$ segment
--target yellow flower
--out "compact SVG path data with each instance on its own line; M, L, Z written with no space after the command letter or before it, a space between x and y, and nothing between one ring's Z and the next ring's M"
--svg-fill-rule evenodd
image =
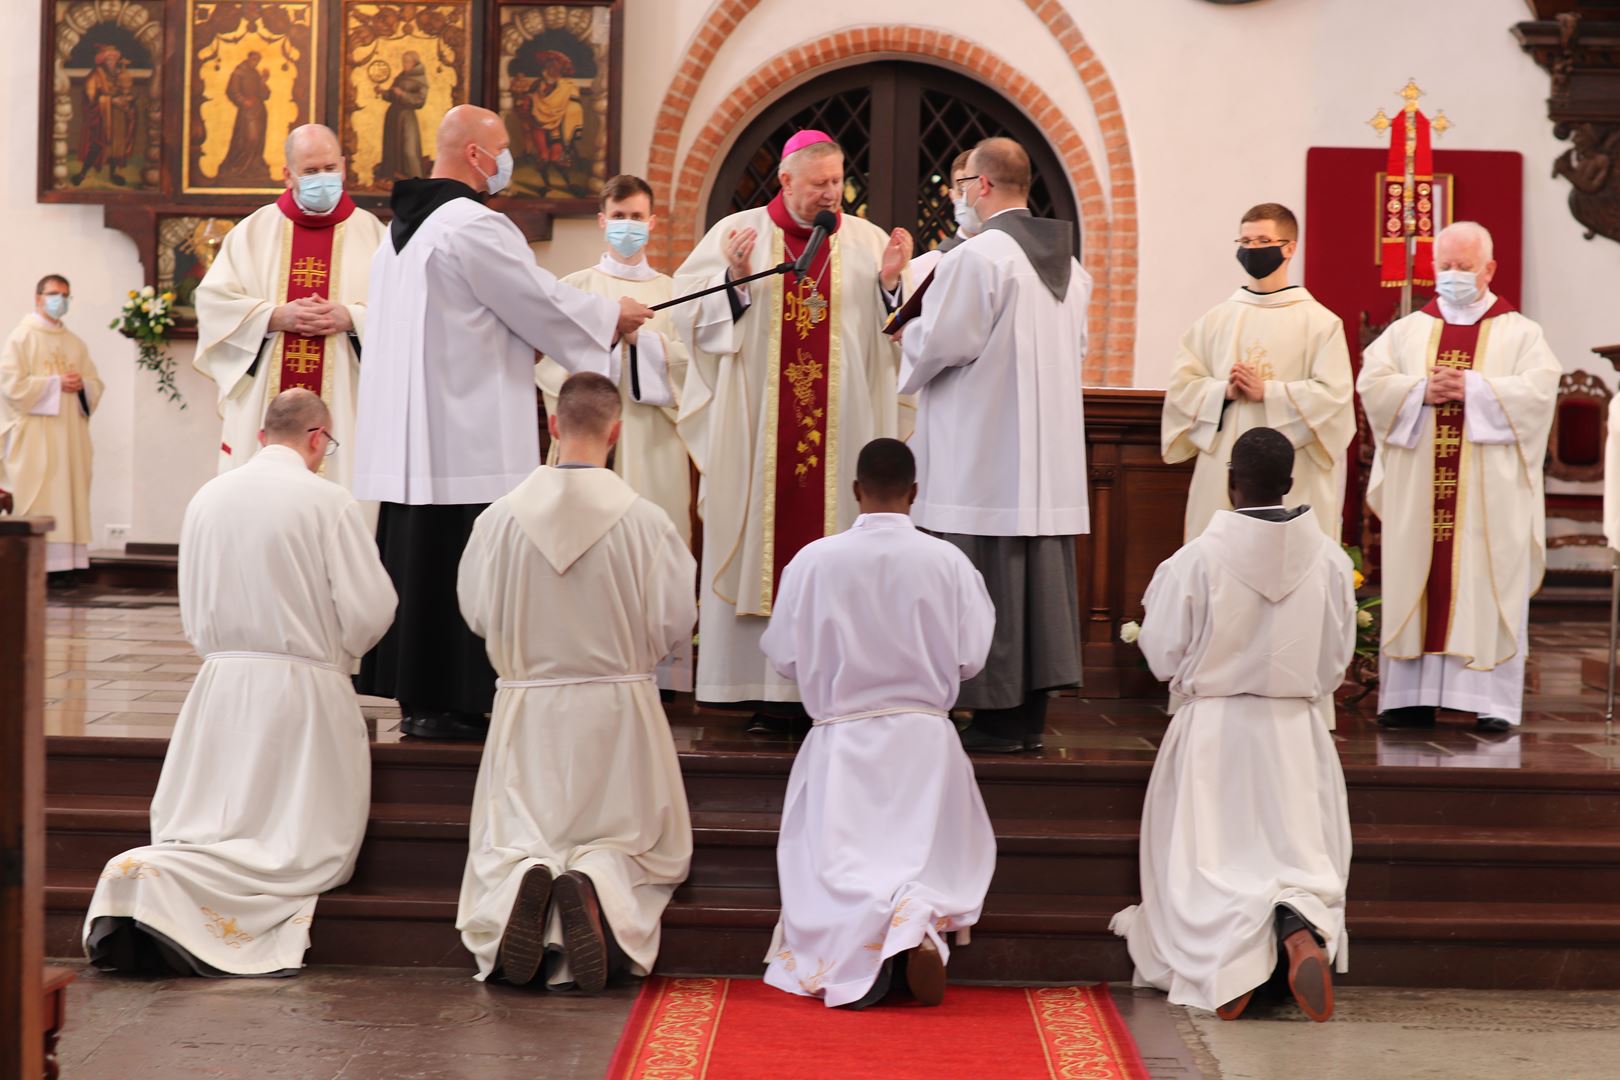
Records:
M166 291L162 294L162 298L167 301L173 301L175 298L175 294L171 291Z
M1358 570L1353 570L1353 587L1358 590L1363 587L1365 580L1364 574Z
M130 290L128 293L128 296L131 300L137 296L137 292L134 290Z

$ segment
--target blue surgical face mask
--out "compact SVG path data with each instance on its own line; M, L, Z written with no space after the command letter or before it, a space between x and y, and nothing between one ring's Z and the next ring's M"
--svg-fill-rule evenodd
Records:
M339 203L343 189L343 179L340 172L321 172L297 177L297 201L302 208L311 213L322 214L329 212Z
M1450 303L1460 306L1471 304L1479 300L1481 293L1475 271L1443 270L1436 274L1436 289L1440 296Z
M495 195L507 187L510 182L513 170L513 159L509 148L503 149L497 154L493 154L479 146L480 153L492 156L496 163L496 171L493 175L483 174L487 181L487 190L489 195ZM479 168L481 174L483 169Z
M44 311L50 318L58 320L62 319L68 311L69 305L69 297L65 294L45 294L43 303Z
M964 235L971 236L976 234L982 227L982 223L975 208L967 202L965 195L959 195L952 199L956 223Z
M648 243L649 233L649 224L645 221L626 219L615 219L607 222L605 229L606 240L614 252L622 258L633 258Z

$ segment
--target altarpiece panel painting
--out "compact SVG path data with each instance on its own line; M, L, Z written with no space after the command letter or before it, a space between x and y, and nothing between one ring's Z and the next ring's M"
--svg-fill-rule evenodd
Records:
M155 192L161 186L162 62L164 47L163 0L57 0L46 21L51 44L48 187L54 190L92 192Z
M498 110L507 124L514 161L512 195L564 200L594 198L609 175L612 135L613 40L617 3L506 5L499 9Z
M221 2L189 0L186 25L183 190L190 193L273 193L281 189L285 138L293 128L318 117L315 100L319 5L313 0L260 0L256 2Z

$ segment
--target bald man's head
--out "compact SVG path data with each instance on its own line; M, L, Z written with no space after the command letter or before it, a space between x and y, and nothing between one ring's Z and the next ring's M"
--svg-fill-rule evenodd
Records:
M338 136L327 126L312 123L296 127L289 133L284 146L285 168L293 177L326 171L340 171L343 159L342 151Z
M299 444L312 429L329 427L331 422L330 410L320 396L306 389L295 388L281 392L271 402L266 411L263 428L268 443Z
M508 149L510 140L503 121L496 113L478 106L464 104L453 107L445 115L437 131L437 157L433 174L435 178L457 179L479 191L491 190L490 180L499 170L499 159L501 152Z

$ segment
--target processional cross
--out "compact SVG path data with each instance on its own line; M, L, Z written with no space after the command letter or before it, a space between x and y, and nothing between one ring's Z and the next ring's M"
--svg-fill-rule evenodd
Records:
M1418 99L1425 94L1410 77L1408 83L1397 93L1403 98L1404 172L1400 206L1400 226L1404 239L1404 276L1398 318L1410 314L1412 309L1412 281L1418 235L1420 231L1419 212L1419 195L1417 188L1419 146ZM1380 106L1373 118L1366 122L1380 134L1388 131L1396 122ZM1427 126L1435 134L1442 134L1454 126L1440 109ZM1433 204L1432 189L1420 200L1427 203L1428 228L1422 230L1432 236ZM1382 208L1380 220L1385 220L1395 212L1387 205ZM1423 153L1427 153L1426 139Z

